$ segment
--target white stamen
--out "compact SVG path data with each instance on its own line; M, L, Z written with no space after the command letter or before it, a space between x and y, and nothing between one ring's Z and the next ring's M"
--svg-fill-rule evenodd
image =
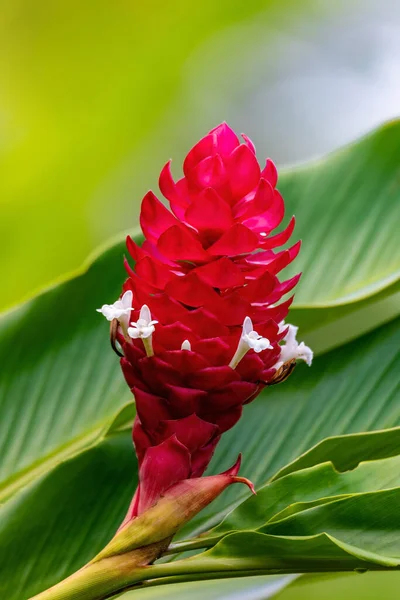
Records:
M260 236L265 237L267 236L267 233L265 232L260 232Z
M113 304L104 304L100 309L96 309L97 311L105 316L107 320L111 322L115 319L118 319L120 325L124 336L128 341L129 339L127 330L128 328L130 314L132 310L132 306L133 294L131 290L129 290L124 293L122 297Z
M280 360L274 365L277 370L284 364L294 359L305 361L308 366L311 366L313 355L313 351L301 341L300 345L296 340L296 336L298 331L298 327L289 324L285 326L283 321L280 325L280 332L282 332L284 328L288 327L288 331L284 339L285 343L281 348Z
M132 310L132 302L133 294L130 289L123 294L122 298L118 300L113 304L104 304L101 308L96 310L105 316L108 321L111 321L115 318L120 319L122 316L129 315Z
M256 353L258 353L266 349L271 349L273 348L270 344L269 340L261 336L255 331L253 329L253 324L250 318L246 317L244 321L243 326L242 339L248 344L249 348L253 348Z
M133 339L137 339L141 338L143 341L147 356L153 356L154 354L152 344L152 335L155 330L155 325L159 322L155 320L151 320L151 314L147 305L143 305L140 311L138 322L132 322L127 331L129 336Z
M268 339L261 336L255 331L253 329L253 324L251 319L247 316L244 320L243 324L242 333L237 349L229 365L229 366L234 369L250 349L253 349L257 354L267 349L272 349L273 347Z
M184 350L191 351L191 345L190 341L186 339L187 340L184 340L181 346L181 350Z

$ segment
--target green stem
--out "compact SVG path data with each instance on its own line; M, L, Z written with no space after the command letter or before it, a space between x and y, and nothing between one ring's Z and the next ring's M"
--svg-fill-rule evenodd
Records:
M147 578L147 565L152 562L161 554L165 544L157 543L122 554L93 561L60 583L39 594L29 600L101 600L130 586Z
M306 573L339 572L355 571L354 564L340 561L333 566L330 560L323 560L317 565L310 567L300 562L287 568L277 560L266 560L265 557L244 559L216 559L204 556L200 559L194 557L174 562L146 566L160 554L160 547L156 544L142 549L102 559L97 562L91 563L61 583L31 599L32 600L102 600L113 594L119 593L144 581L152 585L207 579L237 577L267 574L293 574L293 572ZM376 564L366 564L360 560L359 570L392 571L393 567Z
M208 549L216 545L226 534L221 535L213 537L195 538L192 540L184 540L176 542L170 545L167 549L162 555L168 555L180 553L187 551L198 549Z

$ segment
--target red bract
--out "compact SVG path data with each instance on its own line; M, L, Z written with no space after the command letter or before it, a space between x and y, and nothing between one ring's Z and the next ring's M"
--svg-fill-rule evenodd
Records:
M289 240L294 228L294 217L282 232L272 235L284 218L284 201L276 188L278 172L270 159L261 169L256 158L254 146L245 135L243 144L225 123L213 130L190 150L183 164L184 176L175 183L168 164L162 169L159 182L161 192L169 202L171 211L150 191L142 201L140 223L146 239L141 248L128 237L127 248L135 264L133 268L125 261L129 277L123 286L125 294L117 308L120 326L116 337L124 353L121 364L126 380L136 399L137 415L132 433L139 462L140 483L129 513L130 517L140 514L155 502L166 489L181 480L200 477L208 465L221 435L235 424L241 416L244 404L253 400L265 386L283 378L298 357L311 362L311 350L295 341L295 328L282 326L293 297L278 303L298 283L299 275L280 282L278 275L299 253L299 241L286 250L275 251ZM121 302L130 302L132 292L134 309L121 313ZM113 306L101 309L111 321Z

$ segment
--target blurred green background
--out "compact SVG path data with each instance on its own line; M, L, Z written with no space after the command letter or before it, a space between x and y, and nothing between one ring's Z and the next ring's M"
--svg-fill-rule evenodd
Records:
M398 0L344 0L334 3L324 0L204 0L200 3L124 0L59 0L3 0L0 7L0 250L1 309L11 306L79 267L93 249L118 232L132 228L137 222L140 200L149 187L156 187L160 167L172 156L176 175L183 157L192 144L209 129L224 119L254 140L261 156L270 155L280 166L318 156L352 140L387 119L398 116L400 108L400 8ZM285 600L324 598L397 598L398 574L370 574L317 582L313 580L283 592Z
M319 155L350 140L386 119L397 115L400 99L398 82L400 75L399 2L384 0L329 2L325 0L251 0L204 0L200 3L122 0L57 1L43 0L3 0L0 9L0 204L1 292L0 309L12 305L79 266L94 248L116 233L136 224L140 199L149 187L156 187L159 170L166 160L173 156L175 174L185 152L206 131L223 120L254 138L261 156L268 154L280 165Z

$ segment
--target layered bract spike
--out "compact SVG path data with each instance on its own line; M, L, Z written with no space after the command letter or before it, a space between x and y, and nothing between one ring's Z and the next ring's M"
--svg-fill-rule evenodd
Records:
M280 232L273 231L280 226L284 217L284 200L276 189L277 171L271 159L260 169L252 142L244 135L244 144L225 122L214 129L191 149L183 164L184 177L175 182L168 163L160 174L160 188L171 211L150 191L143 200L140 222L146 239L141 249L128 239L128 251L136 264L127 268L129 276L123 287L124 297L132 292L132 311L125 310L130 322L127 336L122 327L117 329L117 338L124 356L121 360L123 373L136 398L137 410L133 436L139 461L140 482L127 519L139 515L156 502L167 489L181 480L200 477L209 463L221 435L235 424L242 415L243 405L253 400L265 386L281 381L290 373L297 358L311 362L311 351L294 340L295 331L282 324L287 315L292 298L283 297L297 284L299 276L281 281L278 274L297 256L300 246L298 242L286 250L282 248L293 232L294 219Z

